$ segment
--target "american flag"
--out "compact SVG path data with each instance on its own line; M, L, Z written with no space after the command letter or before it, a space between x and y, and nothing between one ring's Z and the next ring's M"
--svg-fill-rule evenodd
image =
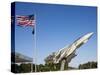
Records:
M26 16L17 16L17 25L20 26L34 26L35 24L35 22L34 15L30 15Z
M20 26L24 27L28 26L32 26L33 28L32 34L34 34L35 21L34 15L30 15L26 16L17 16L17 25Z

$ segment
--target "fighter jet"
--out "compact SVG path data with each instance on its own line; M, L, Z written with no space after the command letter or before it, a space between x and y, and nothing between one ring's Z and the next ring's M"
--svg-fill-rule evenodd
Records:
M69 62L72 60L70 59L76 56L75 52L76 50L77 49L88 41L93 34L93 32L89 33L79 38L70 45L71 46L65 47L61 49L57 52L55 54L54 59L53 57L54 63L59 63L61 60L66 59L67 59L68 63Z

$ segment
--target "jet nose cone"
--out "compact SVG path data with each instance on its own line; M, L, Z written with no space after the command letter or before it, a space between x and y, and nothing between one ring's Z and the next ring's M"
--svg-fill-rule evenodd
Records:
M93 32L89 33L86 35L84 35L88 38L92 36L93 34Z
M93 35L94 32L91 32L90 35Z
M93 35L93 32L89 33L88 32L87 36L90 37Z

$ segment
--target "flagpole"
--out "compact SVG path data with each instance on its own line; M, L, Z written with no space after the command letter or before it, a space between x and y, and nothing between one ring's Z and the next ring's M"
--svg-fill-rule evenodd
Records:
M35 41L34 39L35 43L35 72L37 72L37 68L36 64L37 60L36 55L37 57L37 54L36 50L37 52L36 47L36 15L34 15L35 21L34 32L35 36L34 34Z
M36 23L35 21L35 25L34 25L32 34L33 34L34 46L33 53L34 51L33 56L33 57L35 68L35 72L37 72L36 61L36 54L37 56L36 49ZM31 65L32 69L31 70L33 71L33 64L32 67ZM35 18L36 18L35 14L34 17ZM36 19L35 20L36 22Z
M31 65L31 74L33 71L33 61L35 65L36 62L36 59L34 55L35 55L35 51L36 47L35 45L36 41L35 37L36 37L35 31L36 27L35 29L36 24L35 22L35 26L34 24L32 33L33 37L33 46L34 44L33 49L33 59ZM35 68L35 73L36 71L36 66ZM35 19L35 16L34 17Z
M33 62L35 61L34 56L34 51L35 47L34 49L35 46L34 46L33 47L33 59L31 65L31 74L33 71ZM35 38L34 40L34 35L32 31L33 39L34 42ZM34 43L33 41L33 45L35 44Z
M33 57L35 68L35 73L37 69L36 68L36 39L35 28L33 28L33 34L34 44L33 53ZM33 65L31 66L33 67ZM33 70L33 68L31 69ZM34 27L35 27L35 26L34 25Z

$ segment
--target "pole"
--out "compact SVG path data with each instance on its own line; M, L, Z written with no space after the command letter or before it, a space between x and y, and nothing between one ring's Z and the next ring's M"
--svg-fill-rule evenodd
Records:
M35 72L37 72L37 71L36 60L37 62L36 57L37 53L36 52L36 44L35 46ZM35 41L35 43L36 43L36 42Z
M36 52L35 54L36 50L36 44L35 46L36 42L36 37L35 39L36 35L35 33L34 35L34 29L36 28L33 28L33 33L32 31L34 43L33 46L34 44L33 49L33 59L31 65L31 72L33 72L33 61L34 59L35 69L35 73L36 71Z
M62 72L65 68L65 64L66 60L64 58L61 62L61 66L60 69Z
M37 53L36 49L37 51L36 46L36 15L34 15L35 21L35 25L33 29L34 42L34 46L35 44L34 48L35 50L34 51L34 55L36 56L33 57L35 61L35 72L37 72L37 68L36 64L37 60L36 61L37 57L36 59Z
M32 60L31 67L31 72L33 72L33 62Z
M61 62L61 65L60 70L62 71L68 69L68 61L65 60L67 59L63 59Z

